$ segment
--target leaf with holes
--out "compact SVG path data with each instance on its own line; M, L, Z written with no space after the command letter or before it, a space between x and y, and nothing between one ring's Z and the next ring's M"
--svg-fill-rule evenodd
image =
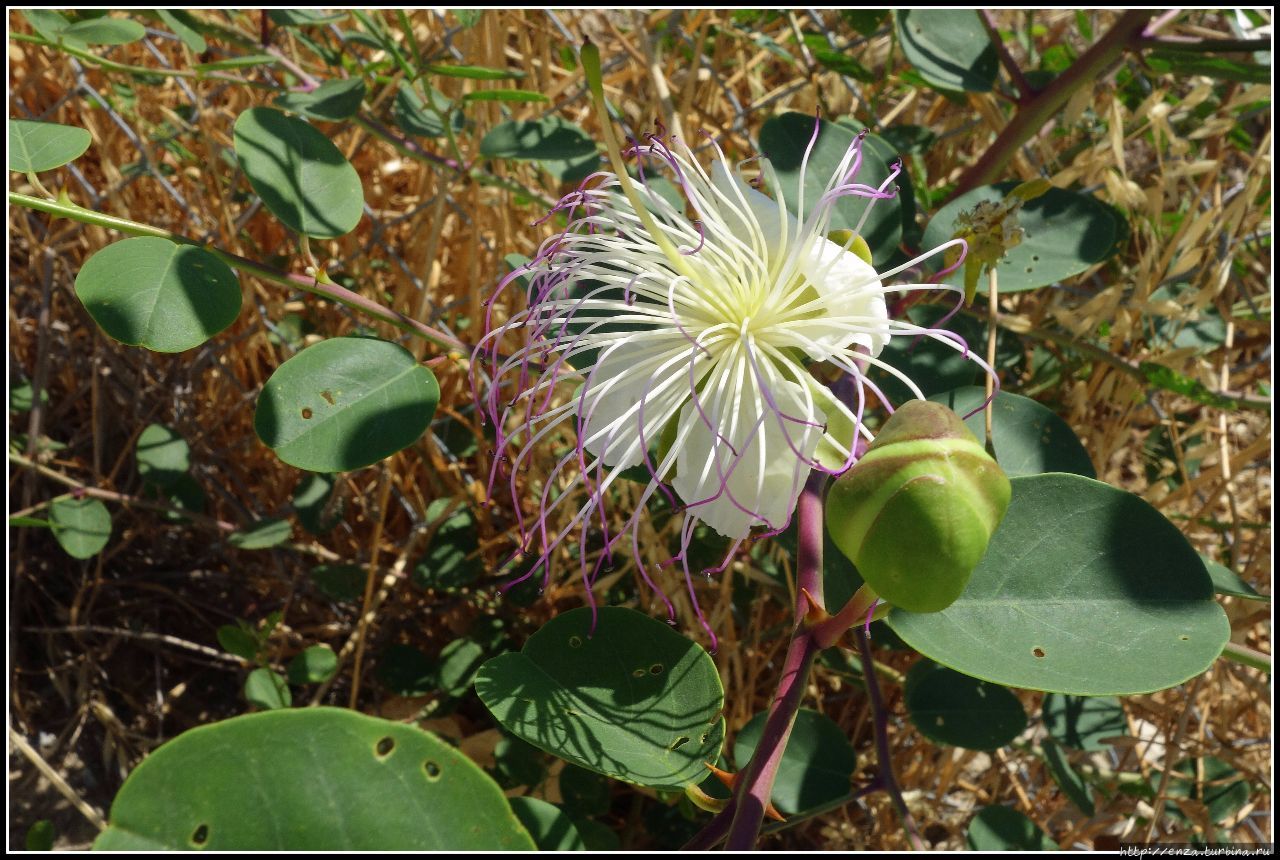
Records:
M363 212L363 190L358 174L329 138L303 120L289 116L274 108L258 107L241 112L234 125L234 149L249 182L269 210L289 228L309 236L329 238L346 234L356 226Z
M239 717L188 731L154 751L131 773L112 804L109 828L98 837L94 847L99 850L320 851L517 851L535 848L496 784L462 754L430 734L414 727L339 709L322 707L273 711Z
M857 764L856 754L844 730L828 717L815 711L798 709L791 735L778 768L771 799L778 810L785 814L796 814L835 800L848 794L853 773ZM759 712L739 731L733 747L734 759L740 769L745 768L759 744L767 718L767 712Z
M1009 807L994 806L981 809L971 821L966 835L968 847L975 851L1057 851L1060 846L1045 834L1035 823L1018 811Z
M173 353L195 348L231 325L239 314L242 296L237 276L223 261L203 249L152 237L136 237L113 243L95 253L83 265L75 281L75 293L96 323L111 337L123 343L160 352Z
M777 175L788 209L802 221L822 194L855 137L855 131L841 124L818 120L818 134L806 164L805 154L815 130L815 117L806 114L791 112L767 120L759 133L759 148L768 158ZM829 229L854 229L862 221L861 235L871 250L874 263L881 266L895 254L902 236L903 214L909 192L901 191L895 199L871 201L859 196L845 196L834 207ZM855 180L860 184L878 188L889 176L889 163L897 157L895 149L876 135L870 134L864 139L862 163ZM803 190L805 212L798 212L802 166L805 179ZM898 183L901 188L910 188L904 177Z
M429 424L439 399L439 388L433 374L400 345L372 338L344 337L319 342L289 359L266 381L258 401L254 422L258 437L286 463L313 472L339 472L361 468L383 459L417 441Z
M1000 293L1028 290L1052 284L1082 272L1113 255L1118 248L1121 217L1109 206L1090 196L1058 188L1051 188L1046 193L1025 203L1017 214L1017 223L1024 231L1021 243L1009 250L996 266ZM1000 202L1019 182L1006 182L975 189L953 200L936 213L923 234L922 247L933 248L952 238L958 228L957 217L963 211L971 210L981 201ZM945 282L958 286L965 282L962 268L944 278ZM978 283L979 292L987 291L988 279L982 276ZM934 264L941 269L940 257Z
M997 54L976 11L969 9L915 9L895 12L898 38L906 58L929 84L942 90L987 92L992 89L998 70Z
M1002 391L997 394L992 406L992 416L995 456L1002 469L1010 477L1053 472L1068 472L1094 478L1096 474L1088 453L1068 424L1046 407L1027 397ZM944 404L961 416L967 416L964 423L980 442L986 444L985 411L971 412L981 409L986 399L985 388L970 386L932 396L928 399Z
M172 486L186 473L190 465L190 448L186 441L172 429L159 424L152 424L143 430L136 441L136 456L139 475L145 480L162 487Z
M1081 476L1053 473L1011 479L1013 501L962 596L944 611L924 614L892 610L887 623L912 647L951 669L1006 686L1093 696L1138 694L1172 687L1208 669L1221 652L1231 630L1201 561L1176 527L1139 497Z
M85 129L53 123L10 119L8 136L8 170L26 173L50 170L73 161L86 151L92 142L92 135Z
M100 500L87 498L83 499L65 498L53 501L49 508L49 519L54 536L61 548L74 558L86 559L95 555L104 548L111 535L111 516L105 505Z
M309 92L288 92L276 98L274 104L282 109L314 119L326 121L339 121L353 116L359 109L366 93L366 88L362 78L355 78L327 80Z
M521 652L504 654L485 663L475 681L476 690L485 705L508 730L539 748L598 773L638 785L677 791L706 778L706 764L717 761L723 740L723 690L713 659L701 648L663 623L631 609L608 607L599 609L593 632L593 610L583 607L557 616L530 637Z
M558 807L546 801L531 797L514 797L509 800L512 809L531 836L539 851L581 851L586 849L582 839L568 815Z
M958 673L925 659L917 664L908 673L904 691L904 699L911 721L923 735L937 743L977 750L992 750L1010 744L1027 726L1027 717L1021 703L1007 688Z

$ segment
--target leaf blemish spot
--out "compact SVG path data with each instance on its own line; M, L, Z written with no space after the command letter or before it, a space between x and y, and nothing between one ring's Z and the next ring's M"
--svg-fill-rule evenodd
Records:
M581 636L575 636L570 637L568 645L572 648L579 648L583 643Z
M663 672L665 667L662 663L655 663L649 667L649 673L652 675L658 675Z
M395 743L394 739L388 736L380 739L375 746L375 754L380 758L385 758L394 750Z
M209 829L208 825L202 823L195 828L189 841L194 845L203 845L207 843L209 835Z
M1038 658L1044 658L1045 654L1044 648L1036 647L1032 649L1033 655Z
M428 760L424 764L424 770L429 780L434 781L438 780L442 774L442 770L436 762Z
M333 395L328 389L320 391L320 396L330 405L335 405L335 399Z
M313 413L310 408L303 408L301 411L301 416L304 420L308 420L312 417Z
M637 678L641 678L645 676L646 672L644 668L638 668L632 671L633 677Z

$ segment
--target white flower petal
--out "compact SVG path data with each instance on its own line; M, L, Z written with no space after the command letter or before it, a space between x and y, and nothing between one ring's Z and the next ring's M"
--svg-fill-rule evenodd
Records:
M877 356L890 339L887 308L880 279L874 268L855 254L823 237L813 237L811 250L800 259L800 271L808 282L817 292L825 310L803 326L803 335L828 352L808 350L811 358L822 361L854 344L864 346L872 356ZM866 326L862 332L850 332L849 327L823 324L827 322L855 323Z

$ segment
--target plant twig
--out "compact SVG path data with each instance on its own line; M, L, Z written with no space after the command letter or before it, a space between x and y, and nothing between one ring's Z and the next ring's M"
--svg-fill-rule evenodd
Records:
M1271 655L1247 647L1233 642L1228 642L1221 652L1221 657L1255 668L1270 674L1271 670Z
M999 31L992 20L990 10L979 10L979 17L998 56L1000 61L1010 76L1020 96L1019 101L1024 101L1033 97L1036 92L1017 63L1009 52Z

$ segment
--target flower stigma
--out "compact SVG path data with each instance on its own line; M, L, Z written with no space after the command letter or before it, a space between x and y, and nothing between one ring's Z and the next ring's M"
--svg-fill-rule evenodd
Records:
M804 201L805 173L821 127L817 120L800 168L800 197L794 216L786 206L776 171L764 156L735 166L709 134L710 166L705 168L686 143L659 130L621 148L604 122L612 169L593 173L548 213L565 219L565 227L542 243L533 259L504 278L486 301L486 330L471 362L478 403L497 436L488 497L505 481L515 512L521 554L537 555L533 565L507 589L541 572L546 586L556 550L577 535L580 573L593 609L592 585L627 543L639 573L675 618L674 604L649 576L641 556L641 524L650 501L660 496L681 516L679 552L665 564L680 563L698 621L716 642L694 594L689 548L698 523L731 540L727 554L708 574L725 570L744 540L786 530L811 470L837 475L851 467L872 436L862 419L873 399L891 413L892 405L866 372L875 367L898 379L919 399L925 396L911 378L878 357L892 338L925 336L951 347L991 372L958 335L889 317L886 295L955 287L933 282L886 286L884 281L964 242L959 238L884 272L876 272L860 232L874 203L895 197L898 162L879 186L858 183L866 132L856 136L815 200ZM538 449L566 444L569 427L574 437L535 492L516 480ZM621 526L608 515L605 502L626 476L641 486ZM868 201L853 230L830 233L835 205L849 196ZM605 117L597 54L589 45L582 57L601 116ZM832 388L819 381L809 369L820 362L841 374ZM764 193L743 175L749 164L756 169ZM593 538L603 547L593 563L586 550ZM673 184L682 199L667 199Z

